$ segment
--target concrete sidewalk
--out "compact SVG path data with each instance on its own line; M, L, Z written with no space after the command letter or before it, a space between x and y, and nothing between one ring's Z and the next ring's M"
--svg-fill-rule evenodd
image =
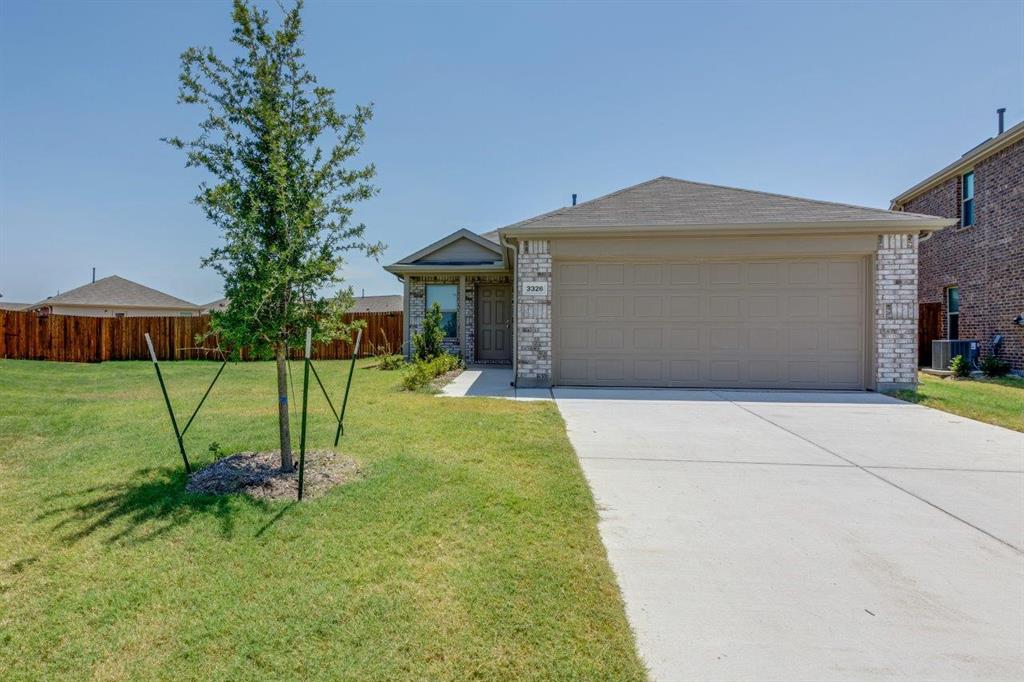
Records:
M1024 435L871 393L554 389L555 397L601 512L600 528L645 660L657 680L1016 679L1024 667Z
M442 397L487 397L520 400L553 400L550 389L523 389L512 386L512 370L507 367L497 366L469 365L459 376L443 387L438 395Z

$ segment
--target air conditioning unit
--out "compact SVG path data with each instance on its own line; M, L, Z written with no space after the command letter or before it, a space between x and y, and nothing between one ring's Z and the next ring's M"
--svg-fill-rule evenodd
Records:
M951 360L958 355L963 356L968 362L971 367L976 367L980 346L979 341L969 340L932 340L932 369L941 370L948 370Z

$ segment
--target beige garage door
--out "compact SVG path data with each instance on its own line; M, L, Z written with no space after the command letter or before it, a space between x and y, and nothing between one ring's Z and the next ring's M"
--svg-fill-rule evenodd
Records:
M561 385L864 389L866 269L863 258L835 258L649 263L556 261L554 277L554 381Z

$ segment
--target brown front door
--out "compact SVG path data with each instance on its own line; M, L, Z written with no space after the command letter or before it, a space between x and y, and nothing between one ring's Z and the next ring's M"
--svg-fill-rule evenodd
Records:
M480 285L477 290L477 325L476 329L477 349L477 359L492 361L511 360L511 288L507 285Z

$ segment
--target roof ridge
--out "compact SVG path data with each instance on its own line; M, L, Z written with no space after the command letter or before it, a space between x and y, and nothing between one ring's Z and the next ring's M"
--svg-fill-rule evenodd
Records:
M750 194L781 198L819 205L828 205L879 212L887 215L898 214L912 216L933 217L922 214L895 211L873 207L852 204L841 202L812 199L779 193L701 182L666 176L658 179L666 179L686 184L742 192Z
M639 183L599 196L587 201L570 206L563 206L542 214L498 228L498 230L521 226L558 214L563 211L568 211L588 205L655 182L666 179L675 179L668 176L658 176L658 177Z

